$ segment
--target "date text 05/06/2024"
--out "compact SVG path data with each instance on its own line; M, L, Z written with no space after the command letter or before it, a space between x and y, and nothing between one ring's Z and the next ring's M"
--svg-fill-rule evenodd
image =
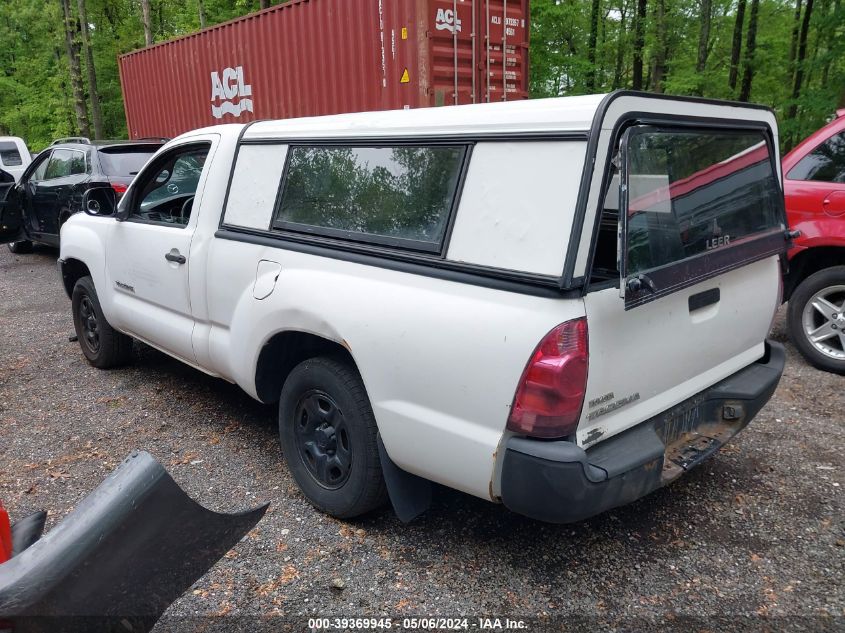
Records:
M528 630L528 625L526 621L519 619L488 617L465 618L421 617L391 618L387 617L371 618L310 618L307 623L310 631L325 630L385 630L389 629L410 630Z

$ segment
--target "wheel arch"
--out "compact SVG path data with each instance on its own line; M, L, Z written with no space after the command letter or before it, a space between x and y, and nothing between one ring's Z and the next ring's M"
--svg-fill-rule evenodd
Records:
M264 343L258 356L254 374L256 394L261 401L268 404L277 402L283 385L292 370L302 361L319 356L328 356L341 359L348 363L360 373L356 362L346 342L340 342L315 334L298 330L286 330L275 333Z
M265 403L277 402L285 381L295 367L304 360L320 356L327 356L342 360L350 365L360 376L360 371L347 343L300 330L286 330L274 334L264 344L259 354L255 372L255 391L260 400ZM431 503L432 485L430 481L402 470L392 461L379 434L377 438L380 464L390 502L401 521L409 522L427 510Z
M110 298L108 293L103 291L106 287L106 274L105 259L107 235L111 225L106 218L96 218L81 214L72 214L60 229L60 244L59 267L66 292L70 297L74 285L81 276L90 275L100 295L100 302L106 316L110 316Z
M58 227L60 231L61 228L68 219L72 216L74 212L67 207L63 207L59 212L58 217Z
M840 265L845 261L845 246L816 246L804 250L796 254L789 262L789 270L784 279L784 301L788 301L791 296L800 283L813 274L829 267Z
M87 276L91 276L90 270L84 262L75 258L69 258L65 260L60 260L60 268L63 284L68 298L72 298L73 289L77 281L81 278Z

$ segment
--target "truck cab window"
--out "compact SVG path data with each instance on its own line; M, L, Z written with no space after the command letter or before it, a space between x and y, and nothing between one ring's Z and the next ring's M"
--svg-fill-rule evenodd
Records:
M178 149L162 157L139 177L138 192L129 219L185 227L189 222L195 195L209 149L207 143Z

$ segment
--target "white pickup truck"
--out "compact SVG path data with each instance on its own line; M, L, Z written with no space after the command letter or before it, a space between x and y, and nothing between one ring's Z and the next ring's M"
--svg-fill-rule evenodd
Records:
M136 338L206 373L234 382L262 403L278 402L281 444L289 467L308 500L337 517L356 517L390 498L400 517L408 520L427 507L432 481L499 503L519 513L554 523L575 521L641 497L697 465L745 427L772 395L784 367L784 349L766 338L781 296L781 259L790 241L784 215L776 120L769 109L731 103L620 92L606 95L226 125L194 131L168 142L148 163L116 206L110 188L86 193L86 213L72 217L62 229L60 267L83 353L93 365L105 368L127 362Z

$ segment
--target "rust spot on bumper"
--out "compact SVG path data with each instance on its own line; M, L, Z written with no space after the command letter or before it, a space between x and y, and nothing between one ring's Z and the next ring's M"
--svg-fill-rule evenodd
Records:
M745 426L734 421L707 421L693 430L680 434L676 439L666 446L662 476L662 483L669 483L716 452Z

